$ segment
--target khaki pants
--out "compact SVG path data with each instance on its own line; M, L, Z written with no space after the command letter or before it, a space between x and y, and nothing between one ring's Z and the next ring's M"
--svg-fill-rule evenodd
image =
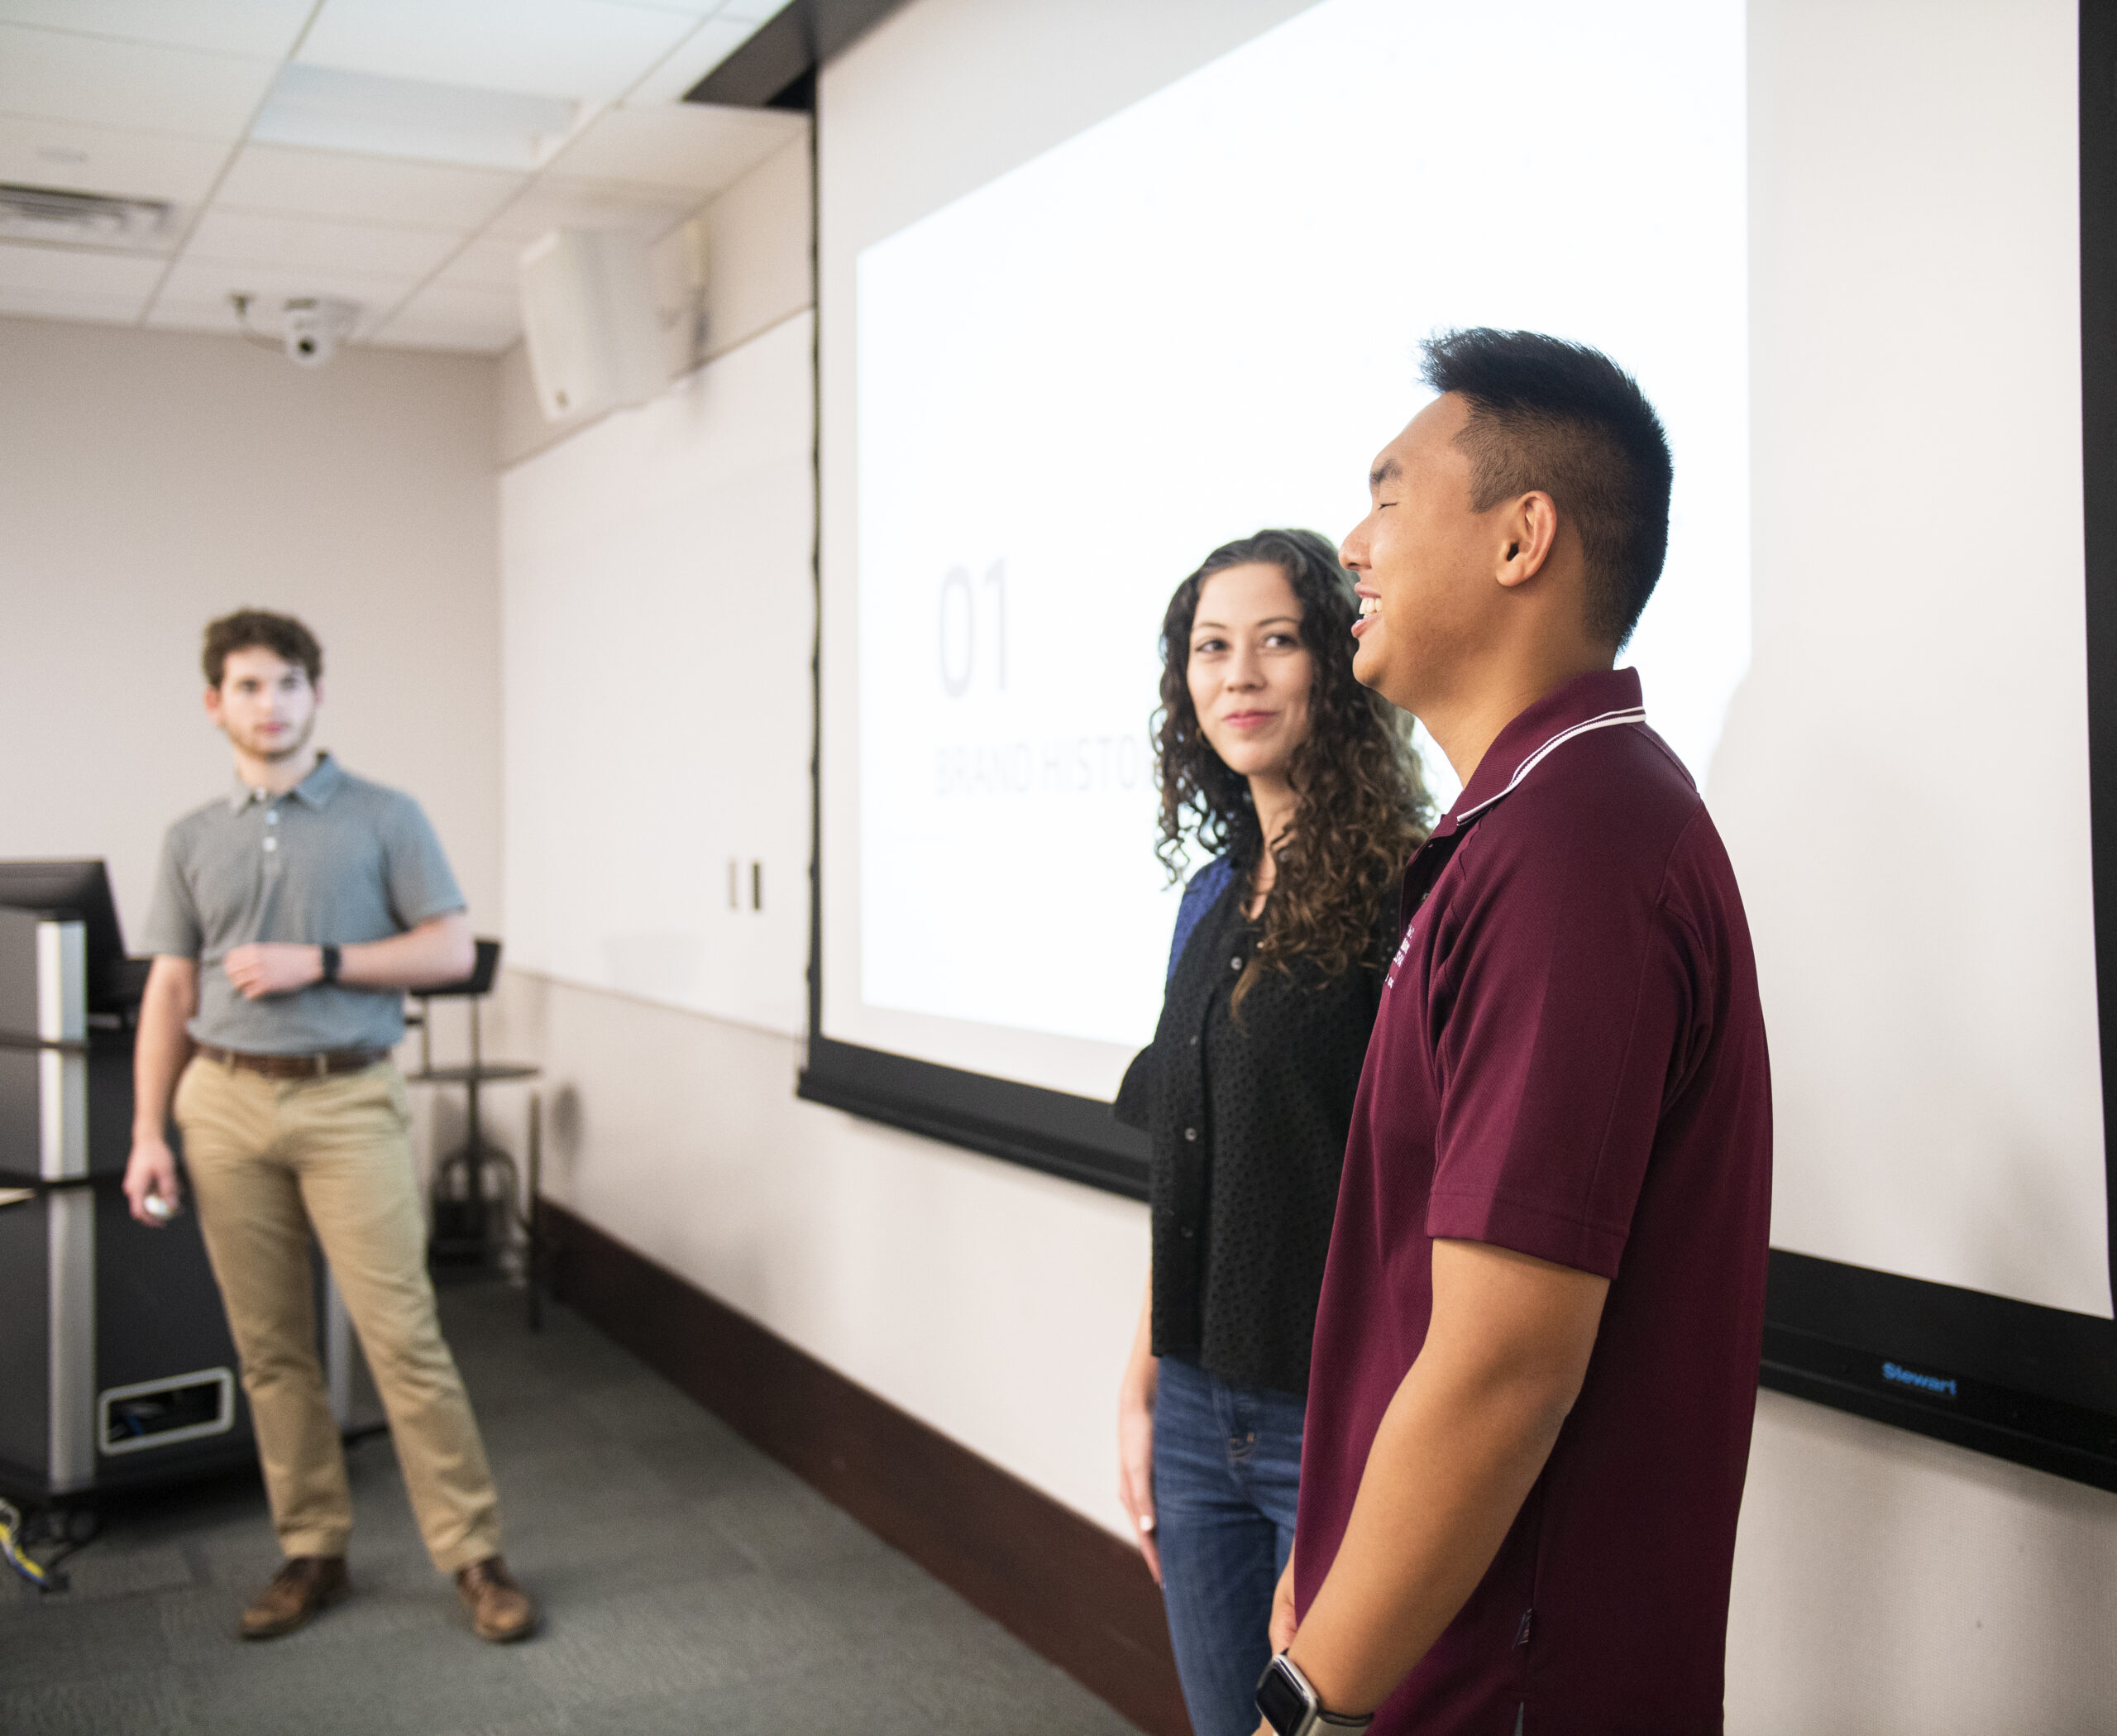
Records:
M393 1064L318 1079L278 1080L197 1057L180 1079L173 1104L200 1226L239 1354L276 1531L287 1556L343 1554L353 1518L342 1449L318 1357L309 1238L313 1228L341 1291L385 1408L412 1507L434 1564L447 1573L500 1552L498 1504L478 1430L452 1355L440 1334L425 1262L425 1226L411 1164L404 1086Z

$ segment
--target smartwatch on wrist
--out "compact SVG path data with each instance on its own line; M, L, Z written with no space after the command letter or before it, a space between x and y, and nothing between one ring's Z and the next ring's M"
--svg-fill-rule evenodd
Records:
M320 947L322 969L320 982L323 984L332 984L338 982L342 964L342 949L337 945L324 944Z
M1259 1680L1254 1704L1264 1721L1279 1736L1325 1736L1329 1731L1365 1729L1373 1721L1373 1714L1355 1716L1332 1714L1324 1710L1312 1684L1283 1652L1273 1658Z

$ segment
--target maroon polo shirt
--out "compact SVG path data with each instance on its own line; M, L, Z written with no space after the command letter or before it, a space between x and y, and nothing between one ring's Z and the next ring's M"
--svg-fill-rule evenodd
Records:
M1297 1527L1297 1604L1307 1609L1337 1552L1379 1421L1425 1341L1435 1239L1482 1241L1604 1277L1611 1284L1582 1392L1494 1561L1460 1613L1377 1716L1374 1731L1509 1736L1520 1707L1528 1736L1689 1736L1721 1730L1729 1577L1758 1377L1769 1220L1771 1112L1765 1035L1744 910L1722 843L1681 762L1645 724L1637 675L1627 670L1580 677L1526 710L1503 731L1406 876L1407 928L1384 990L1356 1102L1314 1342Z

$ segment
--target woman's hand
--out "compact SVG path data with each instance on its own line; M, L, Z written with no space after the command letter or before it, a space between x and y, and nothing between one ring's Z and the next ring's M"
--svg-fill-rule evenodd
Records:
M1121 1394L1119 1413L1120 1498L1132 1523L1135 1540L1158 1585L1161 1583L1153 1490L1153 1365L1150 1361L1144 1392L1129 1369Z
M1288 1560L1276 1586L1268 1631L1269 1649L1274 1656L1289 1648L1296 1636L1297 1624L1295 1602L1293 1555L1290 1550Z
M1163 1583L1158 1546L1153 1484L1153 1416L1158 1384L1158 1361L1151 1353L1151 1280L1121 1385L1118 1423L1120 1498L1146 1563L1158 1585Z

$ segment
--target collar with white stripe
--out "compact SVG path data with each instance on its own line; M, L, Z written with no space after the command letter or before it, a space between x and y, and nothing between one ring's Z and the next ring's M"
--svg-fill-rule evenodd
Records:
M1604 712L1569 727L1551 736L1520 763L1507 785L1498 792L1469 808L1450 815L1457 830L1513 791L1535 768L1560 746L1583 734L1603 729L1646 722L1646 711L1642 705Z

